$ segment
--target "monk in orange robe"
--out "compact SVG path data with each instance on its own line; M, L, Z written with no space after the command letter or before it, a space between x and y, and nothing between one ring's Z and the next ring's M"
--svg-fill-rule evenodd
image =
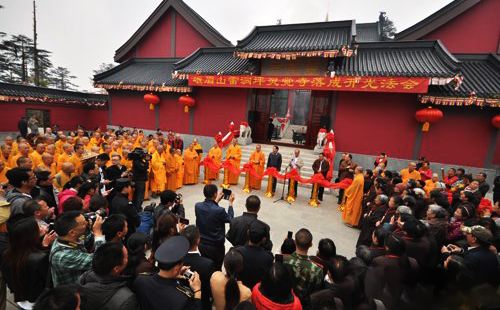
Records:
M256 172L260 175L262 175L264 171L265 158L264 154L261 150L261 145L256 145L256 149L251 155L249 159L249 163L251 163ZM260 179L250 174L249 179L251 188L254 189L260 190L261 188L262 179Z
M0 184L7 184L8 182L8 180L6 176L6 172L10 169L4 164L6 163L2 160L0 160Z
M202 161L203 151L202 147L199 143L197 138L194 138L193 141L193 149L198 153L197 164L198 165L197 174L196 178L199 179L200 170L199 170L201 159Z
M5 166L9 168L12 168L16 166L15 163L12 162L12 158L15 156L12 153L12 148L10 145L6 144L5 144L1 146L1 151L0 158L4 163Z
M62 169L63 164L67 162L71 162L71 157L73 154L73 147L71 144L67 143L63 145L63 152L60 156L59 154L57 165L58 169L58 171L61 171Z
M240 163L242 154L241 147L237 144L237 140L233 138L232 144L228 148L226 152L226 159L229 160L230 164L235 168L239 170L240 168ZM239 173L234 173L229 170L228 169L229 177L228 175L228 180L229 184L234 185L238 184L239 177Z
M415 180L416 181L421 179L421 175L420 174L416 169L416 163L414 162L410 162L407 168L401 170L400 173L401 179L402 177L403 184L405 184L411 179Z
M180 149L176 149L175 152L175 157L178 168L177 177L177 185L176 189L177 189L181 188L183 184L184 170L184 160L182 156L182 153Z
M156 150L153 154L151 161L152 170L153 174L153 179L151 183L151 188L152 192L158 195L165 189L166 181L167 181L166 176L166 157L163 145L158 145Z
M29 155L29 156L33 163L33 167L36 167L42 163L42 156L45 151L46 147L47 146L43 143L38 143L35 150Z
M83 171L83 166L82 161L83 155L85 151L84 148L82 144L76 144L74 148L74 152L70 159L70 160L73 164L75 168L75 174L81 174Z
M176 191L177 187L177 174L179 169L179 165L177 163L175 156L175 152L173 148L170 148L170 150L166 155L166 189L169 190Z
M219 147L217 143L215 143L213 147L209 150L208 157L209 157L213 160L215 164L220 165L222 160L222 151L220 147ZM208 179L213 181L214 180L218 180L219 175L219 171L213 171L207 168L207 171Z
M48 153L44 153L42 156L42 163L37 166L36 165L36 169L50 171L52 177L53 176L54 177L57 173L56 165L54 161L54 156Z
M17 155L13 156L12 159L12 163L14 166L12 167L17 167L17 161L19 158L20 157L25 157L29 158L30 149L27 143L19 143L18 146L18 151Z
M364 183L363 168L359 166L355 168L355 175L352 184L345 190L343 202L340 207L342 211L342 219L348 226L352 226L354 227L358 225L361 216L362 210L363 191Z
M194 148L193 144L191 144L188 149L184 151L184 177L183 184L197 184L198 182L198 176L197 172L199 168L198 163L198 159L199 155L198 154L194 149Z
M75 171L73 164L70 162L64 162L62 165L62 169L59 173L58 172L54 178L53 183L53 185L60 193L67 182L71 180L71 179L74 175L74 171Z

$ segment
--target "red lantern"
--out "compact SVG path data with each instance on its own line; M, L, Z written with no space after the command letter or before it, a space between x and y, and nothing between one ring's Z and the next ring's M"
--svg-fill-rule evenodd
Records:
M150 94L145 94L143 98L145 103L150 105L149 106L150 110L154 110L155 105L157 105L160 101L160 97L152 93L148 93Z
M492 124L495 128L500 129L500 114L499 114L495 116L494 116L491 121Z
M443 116L443 112L440 110L435 108L430 107L423 109L422 109L416 112L415 117L419 123L424 123L422 127L422 131L425 132L429 131L430 123L433 123L439 121Z
M184 105L184 112L187 113L189 112L189 108L195 106L195 99L186 94L186 95L180 97L179 99L179 103L183 105Z

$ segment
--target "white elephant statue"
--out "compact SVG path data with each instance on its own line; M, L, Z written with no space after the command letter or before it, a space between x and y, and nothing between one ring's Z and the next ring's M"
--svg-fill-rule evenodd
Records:
M240 131L239 135L238 142L240 145L247 145L252 143L252 137L251 139L252 130L248 123L246 122L241 122L240 125Z

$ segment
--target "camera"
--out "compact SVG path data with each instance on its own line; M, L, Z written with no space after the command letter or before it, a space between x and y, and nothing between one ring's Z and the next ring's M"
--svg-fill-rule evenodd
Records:
M144 160L149 160L151 159L151 155L143 150L142 148L135 148L132 152L127 155L127 158L132 161L141 160L146 159Z
M94 223L97 216L99 216L104 219L107 217L107 213L106 209L102 208L94 212L92 212L84 213L83 215L86 220L91 222Z
M182 275L182 276L188 280L190 280L194 275L194 273L190 270L189 269L185 271Z
M224 189L224 188L222 189L223 195L223 199L225 200L229 200L230 197L232 193L232 191L228 189Z
M178 204L181 203L182 197L183 197L182 194L178 193L180 194L177 194L174 202L176 203L174 204Z

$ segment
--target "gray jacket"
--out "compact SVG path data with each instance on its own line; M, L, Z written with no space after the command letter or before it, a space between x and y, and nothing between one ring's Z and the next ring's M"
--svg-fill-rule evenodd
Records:
M15 188L6 193L6 199L10 204L10 208L11 216L17 214L24 214L23 209L22 207L25 201L32 199L32 197L19 191Z

